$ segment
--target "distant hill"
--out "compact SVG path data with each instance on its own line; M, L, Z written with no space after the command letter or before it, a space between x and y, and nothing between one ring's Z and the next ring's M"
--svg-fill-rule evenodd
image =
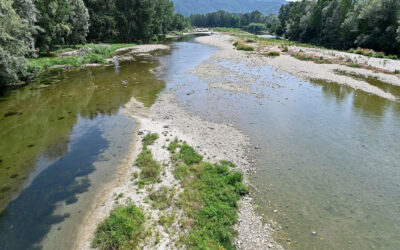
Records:
M251 12L252 11L257 10L264 14L278 13L281 5L288 2L285 0L171 0L174 2L176 11L186 16L193 14L202 14L216 11L221 10L225 10L230 12L239 13Z

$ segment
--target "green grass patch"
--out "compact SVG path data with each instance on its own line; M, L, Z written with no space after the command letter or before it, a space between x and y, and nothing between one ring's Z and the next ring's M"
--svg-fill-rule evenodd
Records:
M271 51L267 53L267 56L271 57L275 57L280 56L280 53L275 51Z
M97 228L94 239L92 241L92 247L105 250L120 249L136 249L145 236L144 223L145 225L145 216L142 210L131 203L126 205L121 205L117 207L111 212L110 216L103 221Z
M395 70L394 73L396 74L400 74L400 70Z
M331 64L331 62L327 60L322 57L317 58L315 57L309 56L299 53L295 53L291 54L291 56L299 60L306 61L313 61L314 63L321 64Z
M220 162L221 165L228 166L232 168L234 168L237 166L235 164L230 161L222 160Z
M164 186L159 189L159 190L151 192L149 195L149 199L153 202L152 203L153 208L157 208L162 210L167 208L171 206L173 201L173 190L171 190L167 187Z
M171 153L175 153L177 148L180 146L179 143L178 139L176 138L175 137L174 141L171 142L167 148Z
M160 165L157 161L153 159L153 157L152 153L150 149L144 148L140 154L138 156L136 160L136 164L141 170L140 174L139 175L139 182L140 186L143 185L151 183L155 183L159 181L160 179L161 166Z
M150 145L153 145L155 141L159 138L159 135L156 133L150 133L146 135L142 140L143 146L146 147Z
M363 67L359 64L347 64L346 66L354 68L360 68Z
M203 158L204 157L199 154L191 147L186 143L182 143L184 144L180 147L180 150L178 154L176 155L178 160L180 160L187 165L190 165L201 162Z
M178 205L184 210L186 217L182 226L190 232L186 237L181 237L181 243L190 249L234 249L233 241L235 234L233 227L237 220L238 201L241 196L249 193L247 187L242 183L243 179L242 173L235 171L231 171L229 167L235 165L227 161L222 161L221 164L213 164L202 161L202 156L196 153L194 149L185 143L180 146L180 150L172 157L175 169L174 173L176 178L180 181L184 191L180 194Z
M247 44L247 43L241 41L237 41L233 44L234 46L237 50L250 51L254 51L254 48L248 45Z
M39 67L42 71L52 66L59 65L65 65L72 66L76 67L85 64L92 63L105 64L107 63L106 59L113 55L117 49L128 47L132 47L137 44L86 44L84 45L78 45L74 47L68 48L60 48L53 51L48 55L37 58L33 58L29 59L30 64L35 67ZM71 56L63 56L57 57L56 55L73 50L80 50L80 54Z

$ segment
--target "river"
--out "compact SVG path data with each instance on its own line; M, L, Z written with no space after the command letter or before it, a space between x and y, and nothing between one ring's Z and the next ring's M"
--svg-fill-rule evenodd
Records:
M122 113L123 106L132 96L149 106L154 103L160 90L174 92L179 103L192 113L212 121L230 123L250 136L253 146L248 152L257 169L257 174L250 174L257 211L264 215L265 221L274 220L281 227L274 237L287 249L396 249L400 244L400 148L400 104L338 84L319 81L305 81L270 67L249 68L246 64L237 64L230 61L219 61L218 66L259 79L248 86L258 95L210 87L208 83L190 72L216 52L217 48L191 41L173 42L171 52L157 58L139 58L135 61L121 64L119 70L112 67L87 69L53 74L43 80L29 86L7 92L0 98L0 198L2 213L0 220L0 242L8 249L34 248L55 249L67 249L74 236L74 230L91 202L91 197L102 184L111 178L129 149L136 124ZM157 77L151 72L157 68Z

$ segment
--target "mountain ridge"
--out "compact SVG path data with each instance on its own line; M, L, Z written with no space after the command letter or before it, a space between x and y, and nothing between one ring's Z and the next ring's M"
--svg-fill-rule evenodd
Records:
M195 0L172 0L174 3L176 12L183 14L184 16L188 16L192 14L201 14L223 10L235 13L244 13L253 11L257 10L264 14L274 14L278 13L281 5L288 2L285 0L201 0L203 1Z

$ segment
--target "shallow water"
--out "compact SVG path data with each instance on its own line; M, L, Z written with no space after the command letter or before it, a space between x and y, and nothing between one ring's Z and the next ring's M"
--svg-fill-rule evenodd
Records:
M177 93L179 102L191 112L213 121L233 123L251 137L253 145L257 145L259 149L251 149L249 153L257 169L257 174L251 175L250 180L257 188L254 192L258 211L263 214L266 221L273 219L281 227L275 236L281 244L288 248L299 249L397 249L400 245L400 106L398 102L391 101L341 85L317 80L310 82L301 80L288 74L277 71L270 67L260 67L250 68L243 64L235 64L231 62L219 62L218 65L257 79L256 83L247 83L256 94L248 94L213 88L189 72L213 53L215 49L205 45L193 43L178 43L170 56L165 59L168 63L169 73L166 78L167 86ZM188 60L188 54L193 55L192 60Z
M76 233L76 227L81 221L97 190L113 176L129 150L135 128L135 123L122 112L122 106L134 97L146 106L151 105L165 85L163 81L158 80L152 72L159 64L157 59L152 57L137 57L135 62L121 63L118 68L112 66L51 73L40 80L25 87L8 91L0 97L0 159L0 239L1 249L69 249Z

